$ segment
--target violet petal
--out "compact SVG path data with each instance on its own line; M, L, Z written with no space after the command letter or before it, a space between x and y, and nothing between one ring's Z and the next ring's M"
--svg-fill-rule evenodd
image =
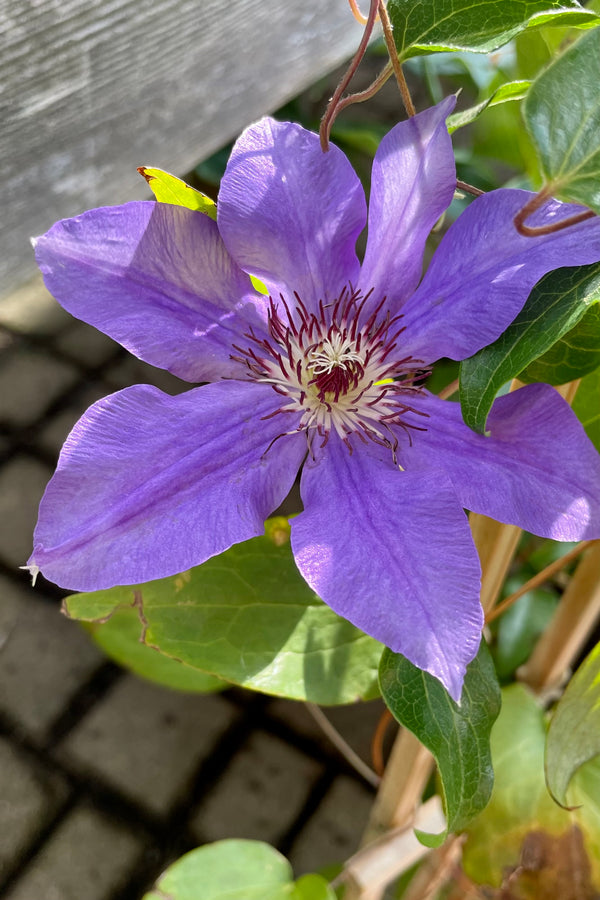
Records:
M292 521L292 546L299 570L317 594L340 615L441 680L454 698L459 699L466 666L476 655L481 637L482 613L479 601L480 567L466 517L448 479L435 470L401 472L372 445L356 447L351 455L338 437L332 435L316 462L308 461L303 470L301 490L305 511Z
M247 128L235 144L221 185L217 207L219 227L229 250L240 266L263 281L276 301L282 291L290 302L295 291L309 309L314 310L318 301L334 299L348 281L356 283L359 265L355 250L356 239L366 223L366 207L363 190L358 178L342 151L332 145L326 154L321 149L318 136L293 123L282 123L266 118Z
M427 431L415 435L413 449L406 454L407 465L417 456L419 462L423 458L448 474L464 507L545 537L565 541L600 537L600 457L570 407L554 389L545 384L528 385L494 401L487 423L489 436L477 435L463 423L458 403L444 401L432 395L421 396L413 405L429 415L429 419L420 419L419 424L427 426Z
M440 103L395 126L383 139L374 158L369 206L369 236L359 283L364 292L373 289L371 305L376 306L385 295L391 310L395 313L415 289L421 277L425 244L433 226L451 202L456 188L456 171L451 141L445 122L457 99L452 95Z
M523 306L533 286L544 274L559 267L589 264L600 260L600 217L551 234L532 238L520 235L514 227L513 218L533 195L526 191L502 189L479 197L462 213L443 238L418 289L403 309L404 340L412 355L429 363L444 356L459 360L466 358L496 339L511 323ZM548 224L580 211L581 207L550 201L527 222L532 225Z
M222 377L246 377L243 367L231 361L232 343L247 342L243 334L251 327L261 334L266 317L266 300L255 293L248 277L231 259L220 237L216 223L206 215L180 207L148 201L92 210L72 219L60 221L35 242L36 258L48 289L68 311L112 337L138 357L191 382L216 380Z
M306 450L306 438L300 433L276 438L297 424L293 416L283 414L264 419L278 407L281 399L267 386L223 381L171 397L146 384L126 389L95 403L75 426L63 448L56 471L42 498L31 563L39 567L46 577L66 588L83 591L107 588L117 584L139 583L177 573L197 564L237 543L262 533L265 519L288 494Z

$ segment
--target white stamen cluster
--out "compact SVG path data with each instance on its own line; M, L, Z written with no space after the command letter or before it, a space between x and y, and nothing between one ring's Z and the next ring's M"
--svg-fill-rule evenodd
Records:
M406 412L421 414L410 405L410 396L421 389L417 381L423 377L422 366L409 356L398 358L397 341L404 328L398 326L400 318L381 313L384 300L370 316L363 313L369 296L345 290L333 304L320 303L318 314L310 313L296 294L293 312L283 296L279 308L271 298L268 324L269 339L260 339L252 333L247 334L253 346L246 349L236 348L242 355L233 358L246 364L254 380L271 384L284 401L276 414L301 413L300 423L294 430L307 432L310 444L315 433L326 443L333 429L351 450L350 436L355 435L362 441L369 439L392 450L395 457L399 440L393 426L398 426L406 432L417 427L405 421Z

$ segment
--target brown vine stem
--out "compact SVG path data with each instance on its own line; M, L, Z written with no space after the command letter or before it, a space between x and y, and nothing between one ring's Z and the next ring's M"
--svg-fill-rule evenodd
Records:
M394 720L394 719L389 709L385 708L378 722L372 738L371 747L371 757L373 768L377 775L381 778L384 772L385 766L383 750L383 745L386 733L389 726Z
M384 0L379 0L378 6L379 10L379 15L387 48L406 112L409 117L415 116L416 112L401 65L393 36L393 29Z
M565 674L571 667L586 643L600 616L600 540L590 543L567 587L564 592L554 617L538 642L529 660L518 673L518 678L539 693L561 685Z
M360 24L365 25L367 22L367 18L360 10L356 1L357 0L349 0L349 4L352 12L355 18Z
M459 180L457 180L456 184L458 189L466 192L471 194L476 197L481 196L487 192L474 186L466 182Z
M346 108L353 104L367 101L373 97L389 79L393 73L392 63L388 63L369 87L362 91L346 96L340 100L336 109L336 116Z
M546 567L530 579L511 595L503 600L489 612L486 618L486 624L490 623L497 618L503 613L527 592L536 588L547 581L556 574L593 544L596 541L584 541L563 556Z
M515 216L513 222L518 233L527 237L536 237L551 234L580 223L594 216L594 212L590 210L567 217L556 222L542 226L527 226L524 221L551 198L554 185L550 184L544 186L537 194L533 196Z
M370 0L370 8L363 34L357 51L344 75L338 85L322 119L319 132L321 147L324 152L328 151L331 128L338 111L338 107L341 97L357 70L363 58L373 31L378 12L378 0Z
M370 784L377 789L380 783L380 777L363 761L332 724L328 718L316 704L307 702L306 707L317 723L338 750L355 770Z
M372 808L369 822L361 843L363 847L390 829L404 826L413 814L418 804L433 767L433 758L429 752L411 732L402 727L395 741L381 781L380 788Z

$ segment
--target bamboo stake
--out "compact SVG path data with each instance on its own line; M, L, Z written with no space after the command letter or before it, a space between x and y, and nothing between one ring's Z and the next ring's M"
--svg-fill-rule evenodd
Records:
M395 743L381 783L361 845L364 846L381 837L386 831L404 824L419 802L433 766L433 757L409 731L401 729ZM498 522L485 516L472 513L470 517L470 525L482 568L481 602L485 613L493 607L502 588L521 535L519 527ZM383 895L384 887L378 887L368 890L350 883L344 900L379 900ZM558 387L558 391L569 404L573 401L579 382L575 381ZM514 378L510 390L515 390L523 385Z
M541 692L561 685L565 675L583 648L600 615L600 542L594 542L584 554L563 595L557 610L550 624L538 642L528 662L519 670L518 677L535 691Z
M470 524L473 537L479 556L482 572L481 593L480 597L483 610L487 613L494 605L500 593L510 566L522 532L519 527L498 522L483 515L471 513Z
M418 841L413 832L415 827L427 832L438 833L444 829L445 821L439 796L434 796L421 806L415 816L402 827L389 830L368 846L360 850L345 864L343 872L334 882L334 887L339 883L347 884L344 900L354 897L359 897L363 900L372 900L382 896L386 886L420 859L427 855L430 851Z
M404 826L414 814L433 767L433 758L430 753L412 733L402 727L394 744L381 781L381 785L373 806L370 819L360 845L364 846L377 838L390 829Z
M501 523L480 514L470 513L470 523L474 541L479 555L482 571L481 603L485 614L492 609L499 595L509 570L522 530L516 526ZM578 380L556 387L557 392L571 405L579 384ZM523 385L518 379L513 379L510 388L511 392Z

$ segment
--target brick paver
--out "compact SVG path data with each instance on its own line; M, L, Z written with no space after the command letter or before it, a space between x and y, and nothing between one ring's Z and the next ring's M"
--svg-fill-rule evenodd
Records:
M0 578L0 589L3 599L8 597L13 609L19 610L10 633L0 653L0 710L8 714L32 738L38 740L44 737L51 725L68 704L75 692L106 659L94 645L78 623L69 621L60 614L58 605L36 598L35 591L26 587L20 588L4 578Z
M297 875L309 872L341 862L357 850L374 797L373 792L355 780L345 776L339 776L322 800L320 806L304 828L291 849L290 860Z
M212 841L230 837L251 838L277 844L299 814L308 797L311 788L323 770L316 762L282 741L263 732L255 732L237 754L215 788L201 805L192 822L192 828L199 841Z
M324 707L323 712L338 732L368 765L372 765L372 756L371 747L374 733L385 707L382 700L376 700L337 707ZM269 707L269 717L293 728L294 732L318 744L328 753L335 752L332 743L303 704L295 701L280 699L272 702Z
M0 469L0 521L3 525L0 547L0 559L16 571L20 566L25 564L31 553L33 529L37 520L37 507L53 470L29 456L20 456L12 459Z
M54 343L54 348L87 367L96 367L109 360L119 350L119 345L101 332L84 323L74 320L72 325L58 336Z
M6 896L6 900L108 900L115 889L124 883L128 874L141 854L143 845L139 837L116 822L108 819L91 808L85 806L76 809L64 820L34 860L23 877Z
M115 390L134 384L151 384L172 395L188 390L192 385L180 379L163 369L148 365L143 363L132 356L125 356L122 360L107 369L103 379Z
M35 350L24 349L17 353L10 353L0 361L0 421L13 426L24 426L30 424L40 417L55 399L69 387L74 386L79 373L72 365Z
M57 773L47 770L43 771L7 740L0 737L0 881L6 875L58 808L67 795L67 786Z
M42 277L38 275L19 289L0 300L0 326L18 334L27 335L45 336L54 335L73 322L73 318L63 309L44 287Z
M236 714L235 708L219 695L199 696L173 692L142 681L132 675L121 680L83 720L58 749L59 758L80 771L99 775L114 787L155 814L167 814L175 802L180 799L201 760L207 758Z

